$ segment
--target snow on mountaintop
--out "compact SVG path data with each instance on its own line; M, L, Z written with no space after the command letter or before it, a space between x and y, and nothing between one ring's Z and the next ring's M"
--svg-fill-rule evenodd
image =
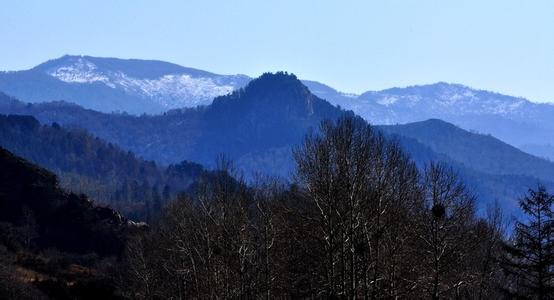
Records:
M309 81L304 81L314 94L346 109L351 110L374 125L384 125L403 124L431 119L440 119L454 124L462 128L492 135L515 146L534 145L525 149L533 149L532 153L554 159L554 152L552 147L541 147L545 144L554 144L554 122L552 118L554 114L554 104L536 103L520 97L514 97L484 90L475 89L459 84L454 84L442 82L426 85L419 85L366 92L355 98L346 97L339 91L320 83Z
M160 62L167 65L153 65L151 61L149 66L138 66L146 61L135 60L138 68L155 69L159 76L153 77L150 73L143 76L135 76L142 71L126 73L128 66L124 65L127 61L107 58L95 58L80 56L65 56L57 60L51 61L40 67L49 75L66 83L87 84L102 84L112 89L118 89L129 95L148 99L167 109L196 106L209 104L215 97L227 94L238 88L242 87L251 79L243 75L219 75ZM94 62L99 60L103 60L100 65Z
M80 57L74 64L70 65L61 66L58 68L49 72L50 75L59 79L65 82L88 83L97 82L101 82L115 89L115 85L111 84L108 77L96 71L97 67L91 62L87 61Z
M408 109L414 113L420 110L428 113L443 114L453 114L457 115L472 114L488 114L501 115L518 114L520 109L526 105L531 103L525 99L507 96L491 92L473 89L469 87L458 84L450 84L442 82L429 85L412 86L404 88L395 88L379 91L371 91L360 95L359 100L367 104L371 103L381 106L385 109L395 111Z

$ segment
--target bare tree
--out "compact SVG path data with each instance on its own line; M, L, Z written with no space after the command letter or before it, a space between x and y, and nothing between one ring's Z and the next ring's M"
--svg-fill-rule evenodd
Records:
M505 238L505 234L508 224L504 216L499 204L497 200L494 203L487 206L486 219L476 225L477 240L478 246L475 256L476 260L469 260L476 266L476 280L475 285L479 288L473 289L479 291L473 298L482 299L498 298L499 294L499 281L501 268L500 263L502 251L502 245Z
M362 228L362 204L365 200L365 189L368 178L371 155L371 150L374 134L370 127L363 122L353 118L345 117L338 120L336 124L327 120L321 124L321 135L311 135L306 138L302 146L294 152L298 170L297 179L307 190L308 197L315 205L319 212L317 221L326 258L324 263L325 275L325 296L353 295L357 284L354 264L358 261L355 247L363 241Z
M138 298L320 298L333 297L356 298L484 298L497 296L494 285L498 277L498 245L503 238L502 215L498 207L490 210L487 219L477 220L474 210L474 198L452 169L442 164L432 163L421 173L397 143L392 142L360 119L346 115L336 121L324 121L318 132L307 135L303 143L293 153L297 166L295 181L290 185L271 179L265 179L249 184L236 173L228 160L220 159L216 170L204 173L187 194L168 204L151 233L129 244L129 269L137 292L129 294Z
M323 285L326 296L358 296L380 298L386 289L391 294L397 293L399 278L398 268L404 243L405 231L410 227L395 218L413 219L412 208L419 199L418 174L415 167L397 144L389 142L380 133L375 131L363 121L352 117L342 117L336 123L328 121L322 123L319 135L308 135L302 146L294 152L298 170L297 180L306 190L307 199L312 202L318 212L315 216L326 259L320 263L324 266L325 278ZM385 267L385 248L392 256Z
M425 196L424 200L426 210L421 214L419 231L420 251L418 257L421 262L419 273L423 292L427 293L431 299L438 299L448 294L455 295L462 286L466 284L469 277L463 263L473 246L470 242L472 234L472 223L474 219L474 198L469 192L452 169L442 164L432 163L426 167L423 182Z

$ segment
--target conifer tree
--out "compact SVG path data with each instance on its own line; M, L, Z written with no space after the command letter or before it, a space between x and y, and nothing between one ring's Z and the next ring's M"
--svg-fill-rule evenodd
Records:
M520 200L520 206L527 217L526 222L517 222L514 231L514 236L511 243L505 245L506 255L504 262L504 268L506 272L512 279L511 284L505 289L510 295L520 297L531 297L535 299L554 299L554 215L552 209L554 201L554 196L548 193L543 185L539 185L537 190L529 190L529 194Z

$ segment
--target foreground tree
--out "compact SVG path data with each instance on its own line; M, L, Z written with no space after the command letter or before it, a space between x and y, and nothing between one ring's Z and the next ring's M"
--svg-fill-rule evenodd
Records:
M473 268L476 275L474 279L474 287L469 295L474 299L496 299L502 296L500 289L498 288L501 284L502 277L501 273L502 269L500 264L503 252L502 249L505 238L506 229L508 225L498 202L488 205L487 210L486 219L478 221L475 228L477 248L476 249L476 255L469 258L468 262Z
M529 194L520 200L520 206L527 217L526 221L516 223L512 242L505 245L505 249L507 253L504 263L504 269L512 280L506 290L511 296L530 297L534 299L554 299L554 215L552 208L554 201L554 196L548 193L543 185L539 185L537 190L529 190Z
M317 291L317 295L356 297L377 297L387 293L391 296L396 295L399 285L400 271L399 266L403 253L402 246L407 236L405 231L410 227L406 222L413 220L412 209L419 193L416 167L400 150L398 145L388 142L378 131L374 131L366 122L353 117L342 117L335 122L327 121L323 123L319 134L307 136L301 147L295 151L294 155L297 165L297 180L306 191L306 199L314 206L316 211L312 218L321 244L316 246L324 250L324 256L320 262L322 278L319 284L325 289Z
M422 293L427 295L432 299L437 299L447 296L459 296L460 289L467 284L472 275L464 262L473 252L475 245L473 226L475 221L474 210L474 198L452 169L442 164L431 163L425 170L424 183L424 195L425 210L420 216L418 233L419 241L419 247L422 251L417 254L421 260L418 280L423 289Z
M364 190L367 186L368 175L371 162L371 146L374 138L373 133L362 121L349 118L339 120L336 125L329 121L322 124L321 129L321 135L311 135L306 138L302 147L294 152L298 168L298 179L306 190L309 199L319 211L315 216L320 239L325 255L320 264L322 268L322 283L325 288L324 294L329 297L346 294L346 289L350 290L350 296L356 284L353 265L357 260L356 246L364 243L364 237L362 229L362 206L366 199L367 194Z

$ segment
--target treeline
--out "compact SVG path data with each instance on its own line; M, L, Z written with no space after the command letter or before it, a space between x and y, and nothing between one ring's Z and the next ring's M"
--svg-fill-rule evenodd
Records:
M519 295L539 299L551 299L554 273L552 197L543 188L521 201L524 211L530 214L530 223L519 223L512 239L505 238L505 220L498 206L491 206L483 219L475 213L475 198L450 168L440 164L430 164L422 171L393 143L358 118L344 117L335 122L323 122L318 134L309 135L294 153L297 169L294 183L289 185L265 179L249 186L238 176L234 176L232 164L221 160L219 171L209 178L202 176L191 195L182 197L168 206L149 232L135 237L129 242L125 256L124 296L131 298L160 299L215 298L407 298L449 298L492 299Z

